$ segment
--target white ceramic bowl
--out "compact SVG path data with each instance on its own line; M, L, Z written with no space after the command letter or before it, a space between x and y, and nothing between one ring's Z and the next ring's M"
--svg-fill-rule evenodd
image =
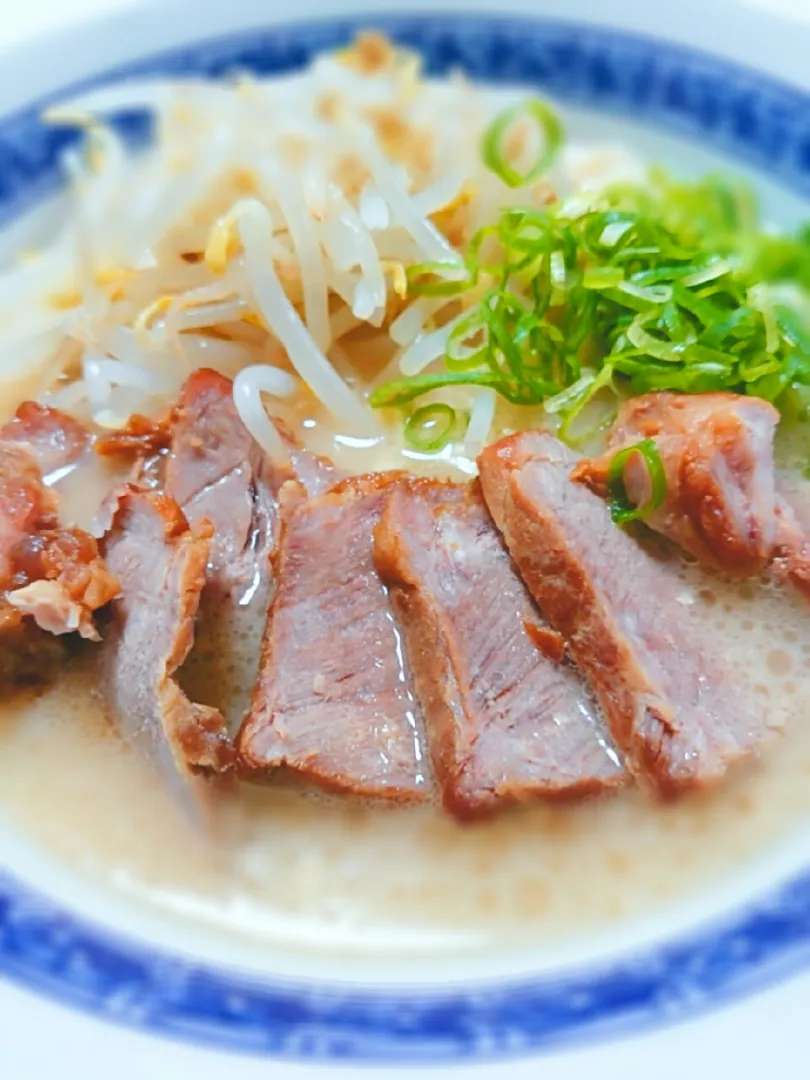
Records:
M801 833L723 888L638 926L576 948L486 961L355 966L337 978L331 963L287 956L257 966L247 949L207 940L203 930L182 931L100 893L11 833L0 835L0 972L14 985L143 1033L231 1051L320 1066L395 1062L416 1065L517 1061L538 1053L639 1032L738 998L802 968L810 953L810 852ZM461 65L476 79L534 85L570 106L577 131L609 131L659 157L701 169L721 158L755 173L772 213L788 221L800 214L810 187L810 27L744 4L683 0L672 11L633 0L558 0L443 3L441 15L419 0L393 15L384 3L354 2L350 12L324 0L298 0L293 13L248 0L137 7L25 42L0 62L0 220L10 223L55 189L64 134L44 128L37 119L43 103L77 85L134 73L222 73L236 67L279 73L350 37L356 28L374 24L422 51L434 73ZM28 997L5 989L0 1062L7 1061L16 1080L32 1061L55 1061L46 1045L13 1050L15 1036L43 1023L91 1040L124 1077L140 1053L124 1034L104 1036L50 1010L43 1015ZM177 1062L164 1075L184 1076L201 1067L198 1053L155 1041L153 1062ZM659 1058L657 1075L670 1075Z

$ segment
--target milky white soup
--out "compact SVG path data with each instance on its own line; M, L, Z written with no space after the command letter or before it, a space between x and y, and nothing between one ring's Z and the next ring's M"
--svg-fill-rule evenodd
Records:
M33 841L98 882L175 913L195 913L226 934L240 934L277 948L408 954L554 944L597 931L618 920L630 920L714 884L800 827L810 809L810 728L806 723L806 703L810 698L810 608L799 597L767 585L733 584L673 560L672 573L681 575L684 595L709 625L719 650L786 733L767 748L760 763L739 769L714 791L661 807L637 790L570 806L533 804L471 826L459 825L436 806L396 809L317 794L290 781L241 786L235 801L223 809L221 839L206 838L189 820L158 775L123 744L98 703L92 651L43 695L26 694L2 706L0 806L6 819ZM182 681L194 699L221 707L231 718L243 714L255 676L255 648L264 622L259 612L248 612L240 626L222 629L207 619ZM394 437L379 453L365 458L367 468L387 466L399 455ZM357 467L357 454L330 446L338 463ZM301 427L319 434L312 442L321 450L330 441L327 430Z

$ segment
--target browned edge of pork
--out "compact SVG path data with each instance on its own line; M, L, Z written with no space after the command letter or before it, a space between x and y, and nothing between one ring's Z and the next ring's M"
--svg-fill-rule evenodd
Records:
M351 477L323 495L307 500L298 484L283 489L287 498L281 540L274 557L277 587L268 618L260 670L250 714L239 735L238 745L245 771L254 775L285 766L326 789L397 801L423 800L431 791L420 719L389 596L373 564L373 533L391 487L399 481L401 473Z
M13 418L0 429L0 442L19 445L30 453L44 476L51 476L76 463L92 441L91 433L77 420L60 410L31 401L24 401L18 408Z
M118 583L101 560L96 539L80 528L61 526L57 493L45 483L43 472L54 474L75 462L87 446L90 436L81 424L57 410L26 401L0 432L0 582L3 634L6 647L30 656L38 635L19 629L27 616L43 631L55 635L77 634L92 640L99 640L93 614L118 594ZM20 670L30 670L28 662Z
M679 599L677 583L666 570L611 521L609 510L599 498L569 479L576 457L554 437L536 431L509 437L488 447L479 458L482 486L488 506L526 583L548 620L566 639L571 656L593 685L614 737L630 768L666 797L721 779L730 765L753 754L769 731L767 716L757 715L755 706Z
M561 661L559 638L546 625L518 576L482 500L477 483L465 485L409 477L393 487L375 534L375 562L388 585L403 631L445 809L462 820L485 815L509 803L540 797L577 798L620 786L625 776L589 691L572 667Z
M183 388L174 411L169 452L165 460L165 492L175 499L192 525L206 519L214 526L208 578L209 586L239 602L247 601L258 589L263 568L269 573L269 555L277 531L275 495L271 463L240 420L233 396L232 381L207 368L193 372Z
M234 382L215 371L201 367L188 377L171 409L155 420L134 416L124 428L96 444L100 453L134 458L133 475L139 483L174 498L192 527L207 520L214 528L197 630L197 647L187 670L192 684L206 684L211 700L219 705L233 730L243 722L247 705L228 675L237 665L241 668L253 663L258 675L261 633L274 587L271 556L279 538L279 493L284 484L297 479L310 494L318 494L339 479L334 464L300 446L280 420L275 422L287 450L284 461L266 454L242 421L234 397Z
M177 683L176 674L193 645L194 623L205 578L212 530L206 522L191 530L177 503L166 496L127 484L114 494L110 530L104 538L103 547L108 564L120 581L122 595L112 604L112 628L104 647L104 692L108 708L124 735L173 777L182 776L190 783L197 772L223 772L233 766L234 752L221 714L212 708L190 701Z
M96 448L100 454L138 457L153 486L175 499L192 525L207 519L214 527L208 578L208 586L242 604L257 596L266 604L270 553L278 537L278 492L285 481L300 480L310 494L318 494L330 487L341 477L332 463L300 446L280 419L274 420L287 450L288 461L274 461L255 440L241 420L233 395L233 381L211 369L199 368L188 377L174 406L157 421L134 415L124 429L98 441Z
M663 505L644 516L645 525L670 539L705 565L739 577L760 574L773 558L778 528L778 503L775 482L774 437L780 414L770 403L754 397L722 392L697 395L655 392L622 402L603 455L576 463L571 478L584 483L600 496L606 497L610 467L616 454L647 439L653 439L666 476L666 492ZM624 465L625 488L633 506L649 503L652 488L642 454L633 454Z

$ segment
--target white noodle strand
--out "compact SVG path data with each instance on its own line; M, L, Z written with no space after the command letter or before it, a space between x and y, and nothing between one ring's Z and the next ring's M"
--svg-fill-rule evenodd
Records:
M323 352L327 351L331 343L328 308L328 295L323 256L314 223L294 179L277 166L266 163L261 170L265 180L274 193L291 235L294 252L298 259L303 287L304 312L308 328L316 344Z
M459 315L441 328L434 331L420 333L402 354L399 364L402 374L406 376L413 376L422 372L432 363L443 355L446 351L448 340L455 326L468 316L466 312Z
M292 368L306 388L357 437L381 430L363 398L384 379L438 368L454 323L435 329L453 299L425 297L409 303L403 279L415 261L459 262L460 256L431 219L437 212L465 203L469 209L457 218L460 252L471 230L492 220L516 196L482 164L480 134L501 102L459 80L422 81L407 58L369 74L328 55L301 73L265 79L245 75L231 81L136 79L87 91L49 113L50 120L83 128L85 147L66 151L64 160L72 195L70 208L55 204L39 229L20 234L21 241L37 234L43 248L0 279L0 379L10 382L24 374L38 393L57 382L56 398L109 425L134 408L155 410L166 405L191 370L207 365L227 375ZM155 139L147 149L132 150L109 121L131 111L153 114ZM472 408L471 437L485 421L488 395ZM249 378L242 385L256 408L262 393ZM251 422L279 450L257 410ZM71 389L56 380L79 376ZM599 173L598 155L585 171Z
M459 255L432 223L419 213L395 169L385 157L371 132L367 130L363 133L362 142L363 150L374 180L382 196L389 206L393 220L407 231L421 248L427 260L457 263L461 261Z
M365 432L373 425L373 418L339 377L317 346L282 288L274 268L271 253L272 220L266 207L254 199L243 203L235 217L245 253L245 266L257 305L264 318L286 350L293 366L322 403L339 418Z
M465 454L472 458L476 458L485 445L493 424L497 402L497 396L494 390L490 388L482 388L476 393L471 410L469 423L465 434L463 446Z
M297 389L296 380L286 372L265 364L246 367L237 374L234 383L234 402L242 422L263 449L279 464L289 464L289 452L275 425L268 417L261 396L263 392L275 398L288 398L294 395Z

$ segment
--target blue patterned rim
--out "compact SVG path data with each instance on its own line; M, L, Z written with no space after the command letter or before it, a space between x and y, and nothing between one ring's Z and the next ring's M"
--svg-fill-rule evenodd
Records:
M605 1037L679 1019L745 994L799 969L810 960L810 875L801 877L764 902L698 934L596 970L481 985L474 989L363 989L255 979L214 969L107 935L6 876L0 874L0 974L59 1001L144 1031L239 1051L293 1059L341 1062L447 1062L519 1055ZM799 193L810 193L810 95L711 57L655 41L594 28L541 20L436 15L387 17L373 21L397 40L422 52L431 74L458 68L489 82L533 84L564 100L632 116L699 139L768 172ZM69 92L112 79L138 75L223 74L236 68L269 75L301 67L320 51L344 44L358 28L357 20L343 19L274 28L189 46L109 73ZM58 159L72 135L45 128L38 120L41 104L0 122L0 219L14 217L58 183ZM135 139L149 130L144 116L120 117L123 129Z

